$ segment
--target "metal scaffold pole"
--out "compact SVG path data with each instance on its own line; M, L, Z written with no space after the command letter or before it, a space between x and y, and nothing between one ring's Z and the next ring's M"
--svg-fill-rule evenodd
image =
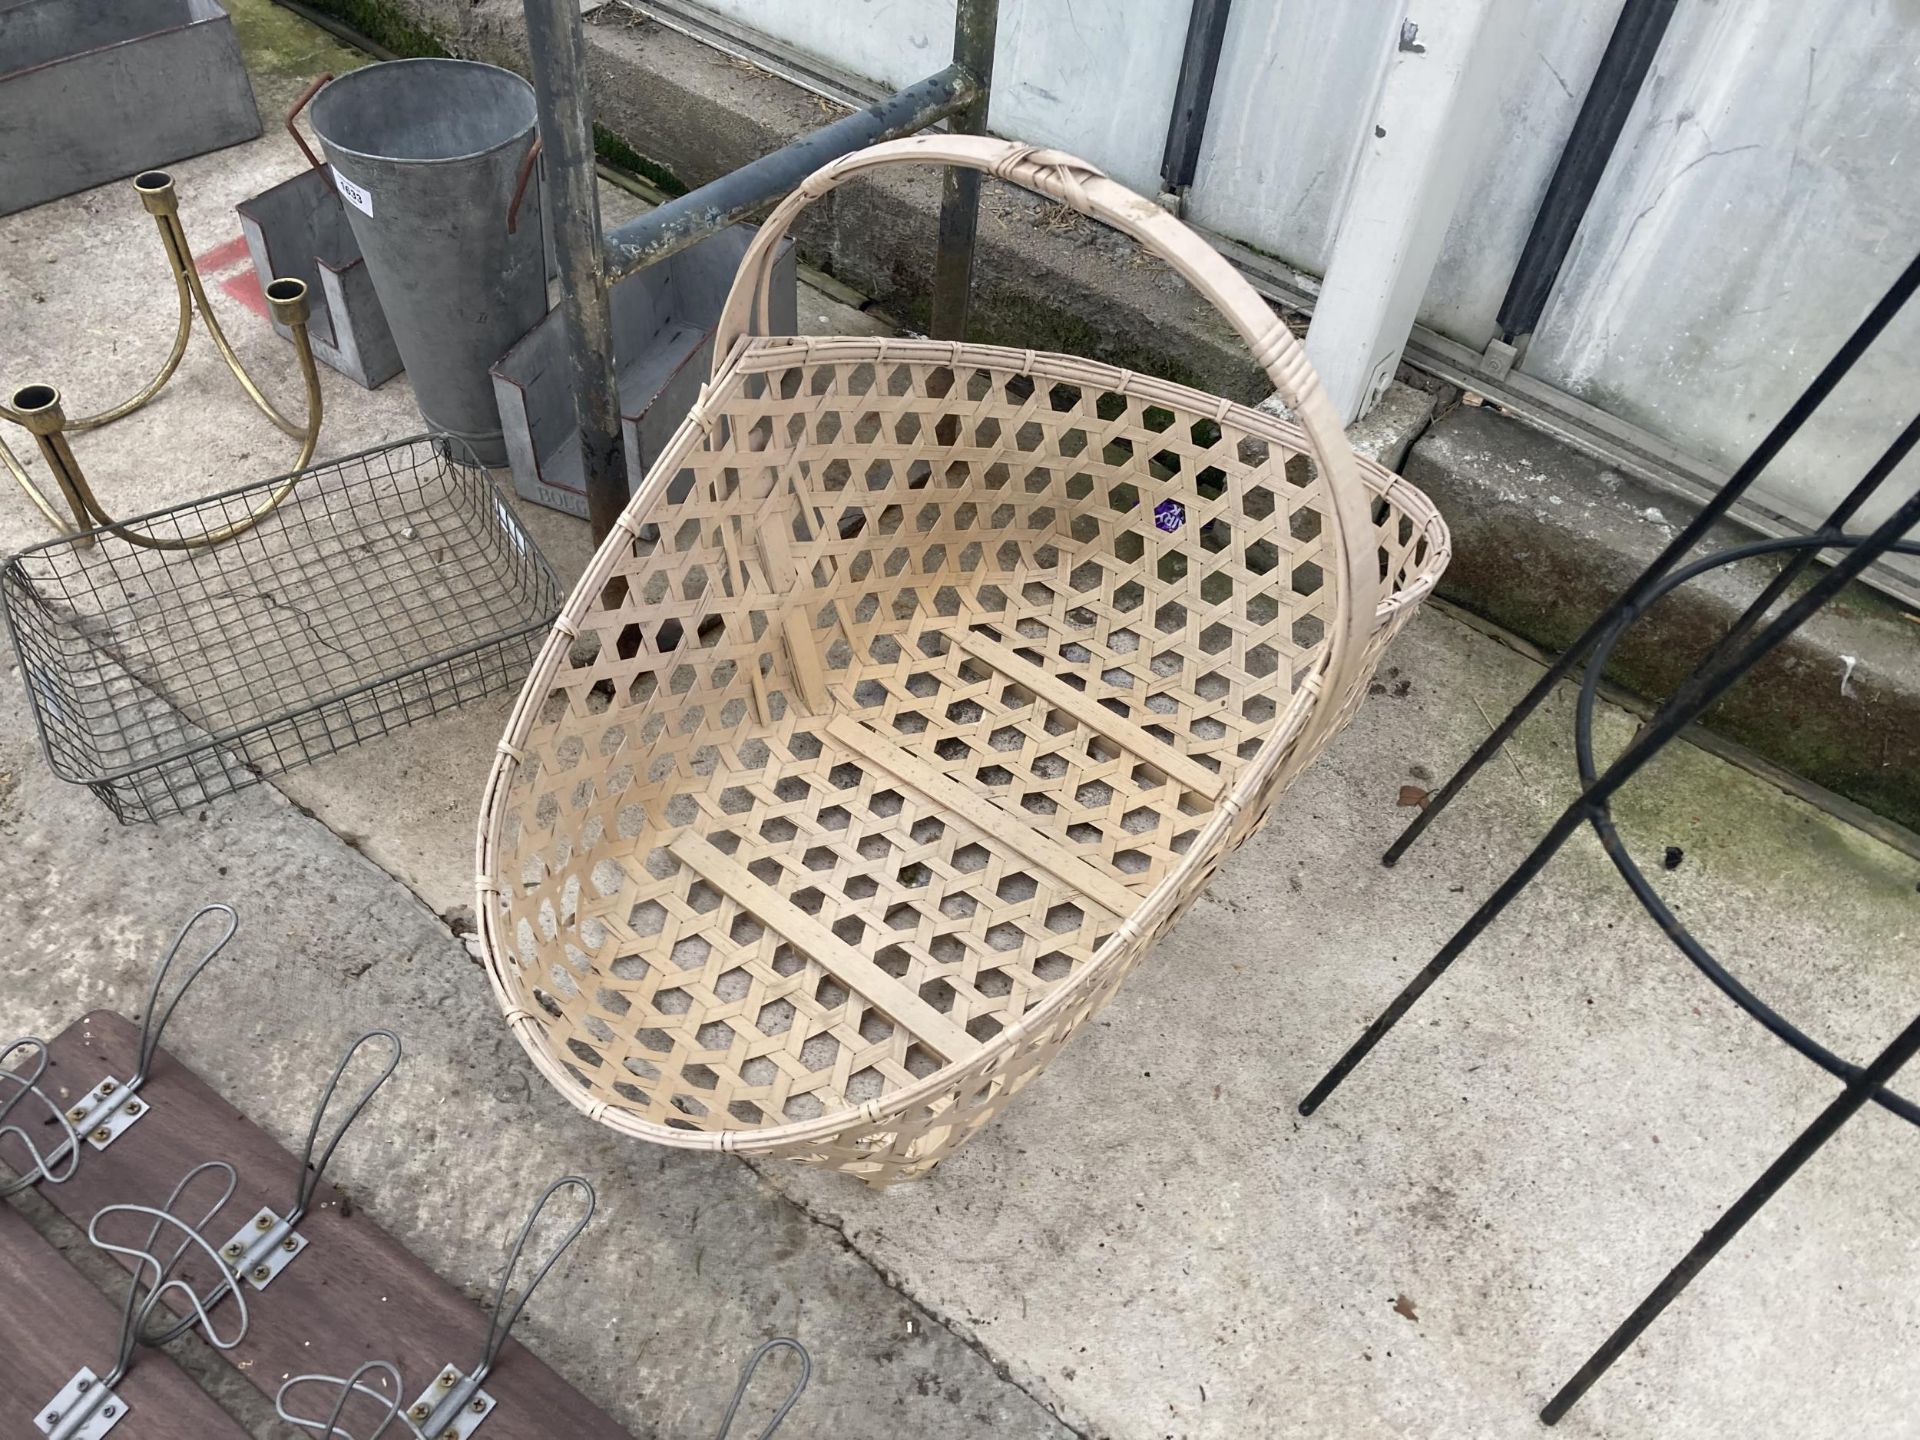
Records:
M953 64L603 235L597 196L594 145L586 62L587 44L578 6L569 0L525 0L528 39L547 171L570 378L579 424L590 516L597 541L609 534L628 497L611 335L610 284L753 214L788 193L815 169L845 154L949 120L962 133L984 133L999 0L958 0ZM933 333L957 339L965 327L972 272L979 186L977 174L949 175L943 197L933 299Z

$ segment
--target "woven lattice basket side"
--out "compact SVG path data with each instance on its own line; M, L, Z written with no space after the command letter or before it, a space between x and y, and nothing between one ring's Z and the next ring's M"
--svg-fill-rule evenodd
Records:
M1382 647L1445 565L1446 532L1424 497L1388 472L1358 465L1283 325L1184 227L1081 165L997 142L939 137L884 146L829 167L771 217L729 300L721 370L570 599L521 696L489 784L477 853L488 969L511 1025L539 1067L574 1103L617 1130L672 1145L790 1155L886 1182L926 1170L1005 1105L1099 1006L1356 705ZM1072 357L937 342L739 337L769 252L797 208L856 170L908 157L974 164L1068 199L1150 241L1250 334L1303 423L1298 426L1189 389Z

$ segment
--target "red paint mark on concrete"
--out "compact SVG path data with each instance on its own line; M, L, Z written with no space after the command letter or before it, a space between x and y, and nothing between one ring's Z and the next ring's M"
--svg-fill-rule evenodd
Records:
M270 319L269 308L253 268L249 265L246 269L219 280L220 287L229 295L264 319Z
M249 259L246 240L243 233L222 244L195 257L196 268L204 275L223 271Z

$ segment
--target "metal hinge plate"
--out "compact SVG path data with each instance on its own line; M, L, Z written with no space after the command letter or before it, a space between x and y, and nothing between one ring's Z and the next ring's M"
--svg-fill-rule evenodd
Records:
M115 1077L106 1077L67 1112L67 1119L95 1150L104 1150L146 1113L149 1107L146 1101L131 1093Z
M264 1290L291 1261L307 1247L308 1241L270 1208L264 1207L221 1246L221 1256L236 1276L256 1290Z
M65 1440L100 1440L116 1426L129 1408L111 1391L104 1388L98 1376L90 1368L82 1367L57 1395L35 1415L35 1424L42 1434Z
M468 1440L495 1406L494 1398L454 1366L448 1364L416 1399L404 1414L431 1440Z

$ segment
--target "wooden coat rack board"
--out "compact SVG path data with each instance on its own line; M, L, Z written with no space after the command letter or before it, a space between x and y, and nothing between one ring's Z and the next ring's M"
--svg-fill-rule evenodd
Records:
M428 1388L449 1364L465 1372L480 1358L488 1338L489 1314L429 1269L323 1180L298 1228L307 1243L265 1289L246 1292L249 1321L244 1338L222 1356L271 1400L288 1377L305 1374L347 1376L369 1360L394 1363L412 1395ZM83 1230L104 1206L130 1202L161 1205L188 1169L207 1158L228 1161L237 1173L237 1189L207 1231L222 1238L264 1207L283 1208L300 1172L297 1160L165 1050L158 1050L140 1095L146 1112L105 1150L88 1149L70 1180L38 1187L46 1199ZM0 1261L12 1290L33 1303L0 1303L0 1435L34 1437L40 1408L82 1364L103 1370L112 1360L120 1310L74 1270L13 1211L0 1203ZM495 1403L476 1429L475 1440L626 1440L627 1433L531 1352L509 1338L483 1385ZM117 1392L139 1418L125 1433L146 1440L217 1440L242 1434L165 1355L145 1348ZM51 1041L40 1089L58 1105L72 1106L105 1076L125 1076L136 1070L139 1030L117 1013L95 1010ZM175 1272L203 1295L211 1292L212 1261L196 1256ZM17 1141L9 1141L0 1158L14 1164ZM506 1235L516 1217L502 1215Z

